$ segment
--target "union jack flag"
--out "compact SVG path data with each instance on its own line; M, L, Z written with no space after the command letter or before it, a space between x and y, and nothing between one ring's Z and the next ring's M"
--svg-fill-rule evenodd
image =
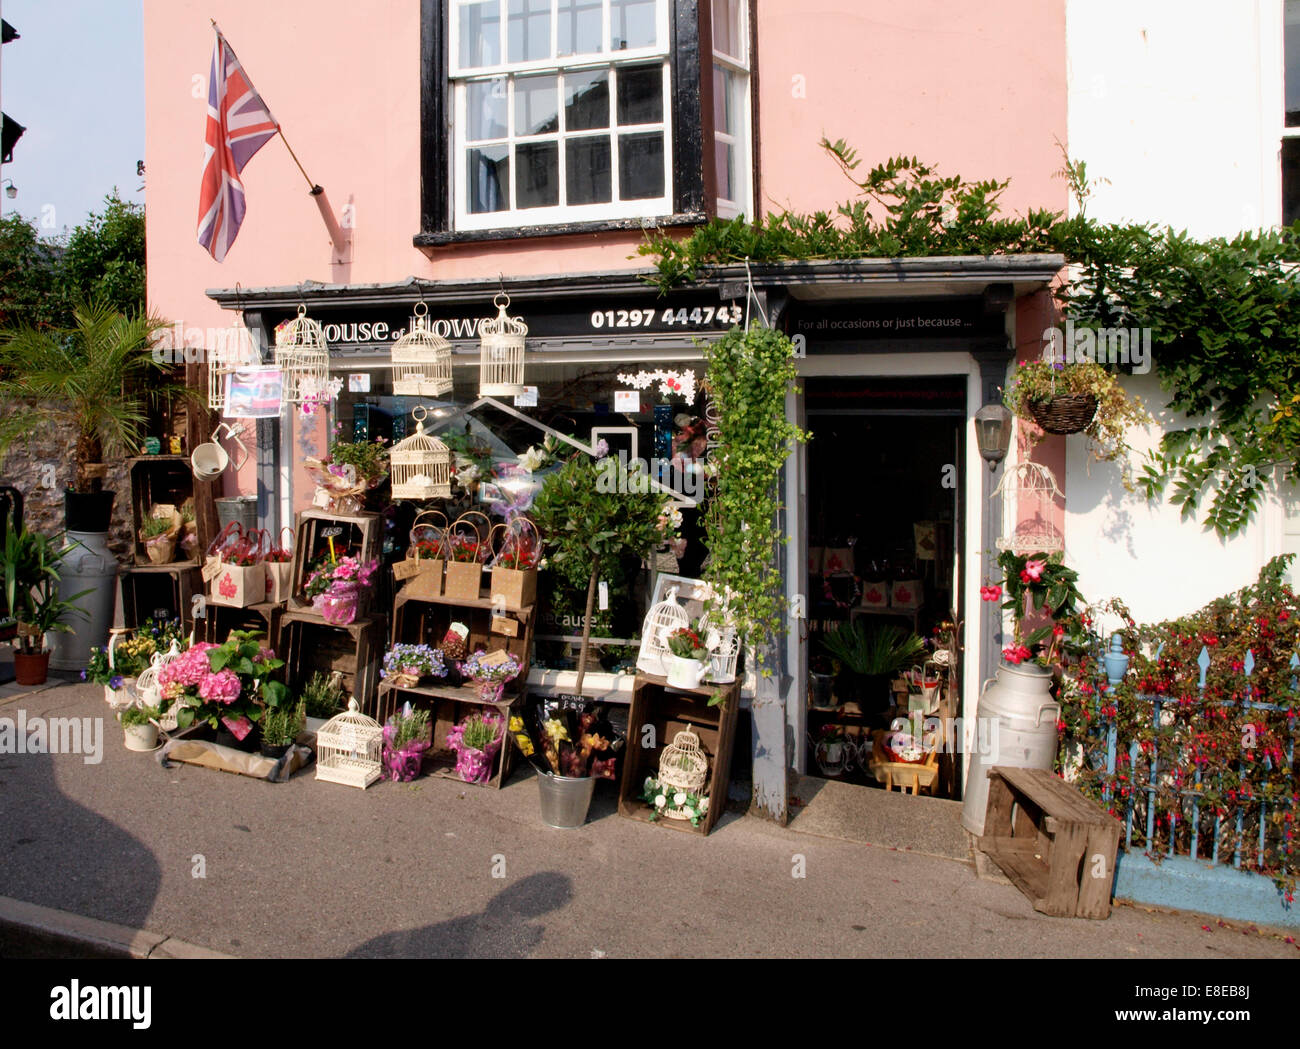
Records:
M197 240L217 262L223 261L238 232L246 210L244 190L239 174L255 153L279 131L279 126L249 80L228 42L218 31L210 72L204 155L197 233Z

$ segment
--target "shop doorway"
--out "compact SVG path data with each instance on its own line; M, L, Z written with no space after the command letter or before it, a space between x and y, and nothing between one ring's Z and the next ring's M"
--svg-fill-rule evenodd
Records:
M806 452L807 651L809 671L805 766L809 775L873 786L919 785L924 793L955 798L960 771L938 737L925 738L926 727L960 712L957 611L961 608L967 377L857 378L838 376L805 378L803 414L812 437ZM893 768L917 757L894 732L900 717L921 732L922 756L916 770ZM931 758L925 749L938 743Z

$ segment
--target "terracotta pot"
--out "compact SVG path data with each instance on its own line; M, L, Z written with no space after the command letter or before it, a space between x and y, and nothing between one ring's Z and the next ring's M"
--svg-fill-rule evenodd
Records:
M27 654L14 652L15 683L22 685L38 685L46 682L48 674L48 669L51 652L45 651L38 654Z

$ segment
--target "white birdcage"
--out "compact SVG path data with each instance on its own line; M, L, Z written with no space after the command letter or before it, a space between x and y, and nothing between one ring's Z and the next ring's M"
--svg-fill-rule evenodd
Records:
M360 713L355 697L349 699L348 710L330 719L317 733L317 754L316 779L364 789L381 777L382 728L375 720Z
M708 781L708 759L700 744L700 739L689 727L676 733L672 741L662 752L659 765L658 782L666 794L669 790L700 795ZM681 806L665 806L662 813L669 818L686 819L692 818Z
M479 325L481 352L479 397L513 396L523 394L524 354L527 326L521 319L509 317L505 311L511 300L503 292L492 300L499 310L498 317L481 320Z
M424 406L419 406L411 413L417 424L416 432L391 447L389 456L393 498L419 500L451 497L450 473L451 451L441 440L424 432L423 422L428 413Z
M1014 516L1014 527L997 539L997 547L1021 554L1060 552L1064 550L1064 536L1056 520L1056 500L1065 501L1050 469L1037 462L1023 461L1005 471L993 493L1002 500L1004 525ZM1007 499L1010 492L1014 492L1014 500Z
M141 706L158 707L162 700L161 686L158 679L159 673L164 666L180 657L181 651L178 643L174 640L166 653L155 652L151 658L150 665L142 671L137 680L137 692ZM171 704L170 709L159 718L157 724L162 731L170 732L177 729L180 704L178 701Z
M439 396L452 390L452 350L449 342L432 331L427 320L427 307L422 302L417 304L409 329L392 345L391 362L393 370L393 391L394 395Z
M666 599L651 606L643 622L637 667L644 672L659 676L665 675L667 670L662 657L669 651L667 640L670 634L681 628L689 628L691 622L685 611L676 600L677 590L674 586L669 590Z
M306 316L306 305L299 305L296 318L281 330L277 331L274 357L276 366L283 372L282 400L286 403L302 404L306 401L319 398L329 385L329 347L320 324Z
M213 410L224 411L227 391L227 377L238 371L260 364L261 359L251 330L241 324L220 330L221 337L215 346L207 347L208 379L208 405Z
M699 620L699 633L704 640L709 653L710 668L707 679L712 683L723 684L734 682L741 647L739 635L734 626L724 623L718 627L712 624L709 614L705 613Z

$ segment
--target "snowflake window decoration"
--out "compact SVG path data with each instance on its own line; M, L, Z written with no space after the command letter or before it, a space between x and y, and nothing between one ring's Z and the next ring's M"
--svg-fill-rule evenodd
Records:
M696 377L694 371L682 371L662 370L642 371L635 374L622 373L618 374L618 381L639 390L645 390L654 383L658 384L661 397L682 396L688 404L693 404L696 398Z

